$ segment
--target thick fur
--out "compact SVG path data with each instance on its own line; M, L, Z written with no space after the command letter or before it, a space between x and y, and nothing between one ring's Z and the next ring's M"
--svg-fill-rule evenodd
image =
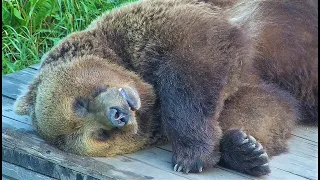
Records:
M263 1L220 3L213 5L191 0L145 0L140 2L133 3L105 14L92 23L85 31L72 33L43 57L40 74L29 87L28 91L16 102L16 112L31 115L35 126L43 137L63 150L85 155L106 156L133 152L163 140L162 134L167 135L173 146L173 165L175 170L198 172L217 164L221 156L229 153L237 144L222 141L225 133L225 139L233 139L228 131L235 129L237 133L242 130L256 138L263 146L268 155L275 155L284 151L294 123L300 116L317 118L317 69L318 63L317 54L317 25L312 23L318 20L311 12L299 18L310 20L312 27L291 24L290 11L280 11L286 2ZM133 121L122 128L114 128L95 118L97 109L94 105L87 108L84 114L75 111L72 104L80 97L92 102L99 100L106 101L104 107L124 101L121 97L93 96L101 87L132 88L138 91L141 101L141 109L132 112ZM268 173L268 168L258 171L266 163L259 158L259 162L245 169L233 166L235 170L258 176ZM309 6L306 2L302 8L298 2L290 5L303 12L308 11ZM292 38L297 36L294 46L281 36L288 33ZM228 160L221 157L228 163L242 163L241 159ZM264 9L270 8L275 12L269 15ZM125 102L118 106L127 106ZM220 140L224 146L220 149ZM292 28L301 31L291 31ZM293 58L292 53L298 55ZM274 24L271 29L270 22ZM305 32L303 37L300 32ZM276 41L271 40L276 37Z
M277 85L280 89L288 91L300 102L302 115L301 120L313 124L318 122L318 0L308 0L304 1L296 0L289 1L283 0L254 0L250 1L242 0L208 0L207 2L224 8L229 16L231 22L238 25L244 32L250 36L254 43L255 49L257 52L254 57L254 67L258 70L260 78L265 82Z

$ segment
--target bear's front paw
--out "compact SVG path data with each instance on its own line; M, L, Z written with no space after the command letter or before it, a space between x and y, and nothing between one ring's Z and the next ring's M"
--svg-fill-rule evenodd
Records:
M207 168L212 167L219 161L220 157L220 153L217 151L215 151L211 148L199 147L201 148L187 148L176 150L173 154L172 165L173 163L173 170L179 172L181 171L185 173L198 173L202 172L203 168ZM212 149L212 151L209 151L210 153L200 150L202 149L206 149L204 150Z
M244 133L244 132L238 129L233 129L225 133L221 141L220 145L220 149L222 154L221 157L221 161L218 163L221 165L250 175L257 176L261 176L270 173L270 169L268 163L269 159L267 154L260 143L253 137Z

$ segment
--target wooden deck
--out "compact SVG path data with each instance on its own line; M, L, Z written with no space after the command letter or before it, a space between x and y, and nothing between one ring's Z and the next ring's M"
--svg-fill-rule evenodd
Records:
M37 65L21 71L11 74L2 77L2 179L22 179L26 180L47 179L74 179L78 180L85 179L144 179L148 180L155 179L173 180L186 179L224 179L228 180L235 179L257 179L222 167L217 167L213 169L207 170L200 174L184 174L172 171L171 164L171 147L167 145L144 150L136 153L110 158L99 158L83 157L65 153L47 144L36 134L31 125L31 120L25 116L19 116L14 113L12 105L20 91L26 87L28 83L35 75L39 66ZM288 179L292 180L299 179L318 179L318 128L299 126L293 133L293 137L289 142L290 152L273 158L270 162L272 173L261 179Z

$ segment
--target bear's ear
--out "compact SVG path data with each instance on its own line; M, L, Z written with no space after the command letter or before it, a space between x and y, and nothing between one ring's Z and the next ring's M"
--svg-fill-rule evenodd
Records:
M33 81L28 87L27 91L23 94L17 98L16 102L14 104L14 109L17 114L22 115L30 115L31 111L34 107L35 102L36 98L37 88L40 82L40 76L37 76Z

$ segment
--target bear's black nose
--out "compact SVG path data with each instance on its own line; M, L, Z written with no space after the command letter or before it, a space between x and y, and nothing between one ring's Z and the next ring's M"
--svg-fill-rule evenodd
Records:
M129 110L126 110L120 107L111 107L110 109L109 107L108 113L107 111L109 120L115 127L121 127L127 124L129 120Z

